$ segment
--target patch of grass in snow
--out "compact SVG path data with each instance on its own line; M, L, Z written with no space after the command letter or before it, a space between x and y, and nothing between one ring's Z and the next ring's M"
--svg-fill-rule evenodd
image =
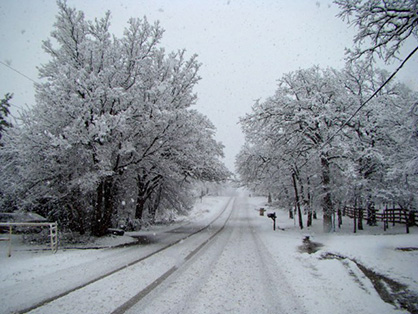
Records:
M351 259L344 256L331 253L326 253L321 256L322 259L336 259L342 261L349 259L357 265L357 266L372 283L375 289L383 301L393 305L397 308L402 309L414 314L418 312L418 295L408 289L406 285L400 283L388 277L378 273L369 268L366 267L354 259ZM357 278L354 279L357 283Z
M396 250L407 252L413 251L417 251L418 249L417 247L406 247L402 248L396 248Z
M303 239L303 243L300 247L299 245L299 251L302 253L307 253L311 254L315 253L320 250L321 247L323 247L323 244L317 242L313 242L311 241L309 236L307 236Z

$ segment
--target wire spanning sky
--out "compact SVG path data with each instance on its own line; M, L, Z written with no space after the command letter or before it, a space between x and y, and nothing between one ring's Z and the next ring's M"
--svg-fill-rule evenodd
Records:
M107 10L111 11L111 30L117 37L121 36L129 18L146 16L149 22L159 21L165 32L161 44L168 52L185 48L189 56L196 53L202 66L200 72L201 79L195 91L198 95L196 109L208 116L217 128L217 139L225 145L225 162L230 170L234 170L234 159L245 141L237 121L249 111L257 99L264 99L272 95L276 88L276 82L284 73L317 65L324 67L330 66L339 69L344 66L344 48L352 46L352 40L355 30L336 17L339 8L330 1L298 0L126 0L67 0L67 4L84 12L87 19L102 18ZM37 66L48 62L49 57L42 49L42 41L47 39L52 31L58 9L55 0L0 0L0 98L6 93L14 93L12 112L16 115L19 109L32 106L35 102L34 81L39 82ZM418 91L418 57L414 56L396 77ZM416 43L408 42L401 57L405 57ZM390 70L396 68L394 64L386 68Z

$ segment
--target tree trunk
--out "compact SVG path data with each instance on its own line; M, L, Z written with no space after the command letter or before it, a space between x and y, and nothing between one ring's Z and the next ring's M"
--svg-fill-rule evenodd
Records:
M86 231L85 228L84 222L85 216L83 212L79 203L75 200L73 200L72 203L68 204L67 206L69 223L68 226L70 230L75 231L80 233L80 235L84 235Z
M331 232L332 228L332 214L333 210L331 193L330 188L330 168L329 161L326 155L321 155L322 177L322 182L324 194L322 201L323 213L323 231L327 233Z
M107 229L111 227L112 225L113 206L114 202L113 184L113 180L109 178L105 180L104 191L104 211L102 228L102 233L105 234L107 233Z
M286 205L290 206L289 207L289 218L292 219L293 219L294 215L293 217L293 210L292 210L290 202L288 204L288 200L290 199L289 193L286 187L287 186L283 186L284 193L285 195Z
M289 208L289 218L292 219L294 218L293 212L293 208Z
M299 184L299 204L302 204L303 206L304 214L306 214L306 212L307 202L305 197L304 186L301 176L300 177L297 171L296 177Z
M364 212L362 208L360 207L358 210L359 215L358 218L358 230L363 230L363 220Z
M307 178L307 206L308 206L307 210L308 214L307 219L307 227L310 227L312 224L312 213L311 200L310 185L310 181L308 176Z
M293 183L295 194L295 202L297 209L298 217L299 221L299 225L300 229L303 229L303 218L301 212L299 196L298 191L296 177L296 175L293 171L292 176Z
M96 202L93 207L94 209L93 216L93 220L91 226L91 234L95 236L102 236L107 234L107 229L111 227L111 222L113 211L113 178L103 178L97 188L97 197Z
M143 217L146 202L150 199L153 194L155 190L160 184L161 179L161 175L157 175L151 179L149 179L147 174L142 175L138 174L137 179L137 200L135 214L135 218L141 220Z
M137 196L135 214L135 219L142 220L144 211L145 207L145 203L147 198L147 186L145 181L147 176L145 174L141 176L139 173L137 176Z
M96 190L96 201L94 205L93 206L93 212L91 226L91 234L95 236L100 236L100 225L102 221L103 207L104 182L102 181L101 181L98 186Z
M162 186L160 186L153 200L152 204L150 208L150 213L152 221L152 223L154 223L156 218L156 213L160 204L161 200L162 190Z
M144 196L141 192L142 191L138 191L136 203L135 214L135 219L137 219L141 220L143 216L143 214L145 207L145 202L146 200Z
M312 225L312 220L313 222L312 215L312 211L311 207L308 207L307 223L307 227L313 226Z
M342 224L342 213L341 206L339 206L338 209L338 228L341 228Z

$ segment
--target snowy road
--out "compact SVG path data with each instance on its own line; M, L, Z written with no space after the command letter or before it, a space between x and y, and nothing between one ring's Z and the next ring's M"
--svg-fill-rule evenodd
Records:
M299 305L297 297L291 287L281 274L280 267L265 247L253 225L255 213L253 208L248 205L245 198L236 198L231 218L221 233L209 243L197 254L171 276L161 285L130 309L127 313L224 313L228 312L237 313L304 313L303 308Z
M229 197L217 197L215 198L205 198L204 202L196 205L197 213L196 220L192 219L178 227L151 231L147 236L153 240L150 244L123 248L95 250L64 250L52 255L48 252L37 255L32 253L27 254L23 251L16 251L11 259L0 259L0 280L2 284L0 288L0 313L10 313L25 312L25 309L36 307L32 312L37 313L97 313L99 307L101 313L110 312L140 289L144 288L166 270L175 265L215 232L217 225L222 225L230 211L233 199ZM61 295L61 297L40 307L35 305L44 303L48 300L52 300ZM204 229L214 218L217 222L211 227ZM203 231L191 236L194 232L203 229ZM123 270L127 265L131 265L128 270ZM206 212L202 217L200 212ZM139 277L139 283L134 280ZM132 276L135 271L136 277ZM117 294L121 295L115 298Z
M418 293L417 287L416 263L418 256L416 251L400 251L396 247L416 247L418 233L375 236L346 234L323 234L318 231L322 226L317 222L310 230L300 230L294 221L287 218L287 211L277 211L280 230L272 231L272 220L258 215L256 209L266 205L263 198L236 197L208 197L196 203L194 213L189 220L174 227L146 231L155 240L148 244L114 249L70 251L61 250L57 253L16 251L12 258L0 259L0 314L21 313L30 308L30 313L46 314L51 313L113 313L293 313L297 314L320 313L345 314L358 313L373 314L378 313L393 314L410 313L382 300L370 280L357 266L353 260L359 261L376 272L404 283L412 293ZM318 252L311 254L300 251L302 240L307 234L323 245ZM324 258L328 253L351 256L345 259ZM199 233L190 234L201 229Z
M305 313L303 306L299 305L297 295L281 273L280 266L261 241L254 218L257 214L245 197L238 197L233 201L229 202L223 214L206 230L182 241L140 262L86 286L32 311L30 313L160 313L222 313L226 312L241 313Z

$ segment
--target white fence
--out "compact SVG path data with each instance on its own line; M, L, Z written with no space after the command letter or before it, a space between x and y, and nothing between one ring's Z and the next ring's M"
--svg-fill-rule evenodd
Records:
M9 258L11 256L12 246L12 238L11 240L12 232L12 228L21 226L22 227L42 227L49 226L50 245L51 251L56 252L57 252L58 246L58 227L56 222L50 223L33 223L7 222L1 223L0 221L0 227L8 227L9 229L8 237L6 238L1 238L0 240L5 241L9 241L8 254Z

